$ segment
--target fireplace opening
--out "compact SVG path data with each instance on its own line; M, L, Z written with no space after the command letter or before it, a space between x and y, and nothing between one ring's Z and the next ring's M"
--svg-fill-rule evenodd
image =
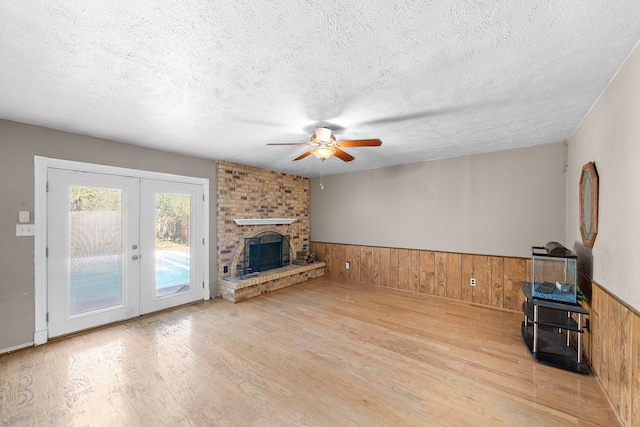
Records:
M238 273L243 275L265 271L285 266L290 264L290 247L289 236L279 234L279 233L269 231L260 234L251 238L245 238L243 258L238 265Z

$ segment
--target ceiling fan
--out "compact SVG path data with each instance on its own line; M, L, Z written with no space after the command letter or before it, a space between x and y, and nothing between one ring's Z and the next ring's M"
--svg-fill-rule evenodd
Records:
M312 154L323 161L327 159L333 155L346 162L354 160L355 158L341 149L341 147L356 147L379 146L383 143L380 139L350 140L343 140L337 141L335 137L332 133L331 129L323 127L316 127L315 134L311 136L310 141L306 143L271 143L267 145L280 145L303 146L307 145L311 147L308 151L294 159L294 161L300 160Z

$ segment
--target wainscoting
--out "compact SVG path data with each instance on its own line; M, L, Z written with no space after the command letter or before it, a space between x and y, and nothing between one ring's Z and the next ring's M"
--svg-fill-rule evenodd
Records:
M624 426L640 426L640 313L618 299L596 282L591 282L591 288L584 293L591 296L589 303L585 304L590 311L590 330L585 340L589 344L585 349L585 356L590 363L593 373L599 381L613 408Z
M416 293L434 295L481 305L520 312L523 299L520 282L530 280L531 259L438 252L433 251L311 242L311 248L318 259L326 262L325 277L343 279ZM588 299L583 304L589 311L589 330L585 332L583 343L584 355L622 425L628 427L640 426L640 313L609 293L604 287L580 274L578 283ZM469 286L470 278L476 278L476 287ZM346 262L350 262L350 268L346 270Z
M317 242L312 242L310 246L318 259L326 262L325 276L339 278L412 292L439 296L486 306L511 310L520 312L524 298L521 288L522 281L530 280L531 260L523 258L477 255L408 249L351 245ZM476 286L470 286L470 278L476 278ZM346 270L346 262L350 262L350 268Z

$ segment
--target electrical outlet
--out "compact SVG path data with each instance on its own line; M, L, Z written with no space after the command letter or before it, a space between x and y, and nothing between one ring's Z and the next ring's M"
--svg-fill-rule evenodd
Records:
M350 268L350 262L347 261L345 264L346 269L349 270Z
M474 278L470 278L470 286L476 286L476 279Z

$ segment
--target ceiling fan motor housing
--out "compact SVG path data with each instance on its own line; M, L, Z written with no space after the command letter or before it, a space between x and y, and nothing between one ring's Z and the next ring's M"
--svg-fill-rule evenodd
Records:
M332 138L332 133L331 129L321 127L317 127L315 133L316 139L321 142L328 143L330 143L332 139L335 140L335 138Z

